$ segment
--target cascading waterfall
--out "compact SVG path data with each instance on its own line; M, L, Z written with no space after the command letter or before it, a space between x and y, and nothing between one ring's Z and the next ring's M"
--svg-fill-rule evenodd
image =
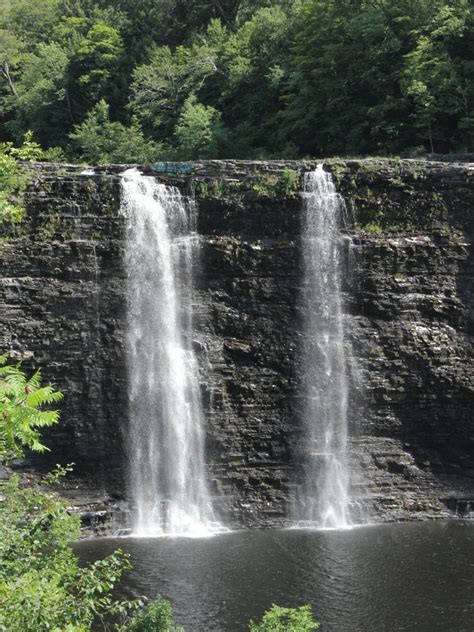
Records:
M302 509L299 516L300 524L320 528L344 528L350 525L348 506L349 473L347 460L348 408L348 386L344 345L344 332L341 290L341 256L343 241L339 231L345 208L343 199L337 193L330 174L320 164L315 171L305 175L303 198L304 209L303 242L304 284L304 331L302 359L303 366L304 417L308 438L306 462L306 475L303 487Z
M127 170L122 176L122 211L126 218L126 250L125 261L128 278L128 364L129 386L129 463L130 491L134 508L133 535L177 535L198 536L210 534L217 528L205 476L204 443L197 360L192 348L191 332L192 322L192 282L193 264L198 253L199 239L195 231L195 205L180 195L178 189L159 184L151 177L142 176L137 170Z

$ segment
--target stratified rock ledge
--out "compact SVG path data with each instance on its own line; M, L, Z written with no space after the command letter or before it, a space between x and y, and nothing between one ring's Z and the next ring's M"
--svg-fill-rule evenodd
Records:
M473 261L471 248L474 199L474 163L372 158L325 161L347 203L347 271L344 288L347 343L355 350L350 364L352 492L361 508L370 507L371 520L409 520L470 514L474 497L473 400ZM316 161L212 161L193 163L160 163L143 170L197 198L202 254L197 280L194 345L201 360L201 380L206 419L208 470L215 502L225 522L231 526L286 527L301 475L300 456L305 447L302 432L299 381L301 262L300 242L301 202L299 194L303 173L315 167ZM121 165L96 168L45 164L35 166L27 198L27 219L19 227L4 227L1 248L3 275L0 285L2 346L28 368L43 367L45 377L65 392L61 424L49 433L50 464L76 462L74 490L68 492L71 506L83 514L88 533L111 533L126 520L124 434L126 425L127 393L124 350L126 274L123 266L124 220L119 211ZM43 460L26 462L25 468L48 466Z

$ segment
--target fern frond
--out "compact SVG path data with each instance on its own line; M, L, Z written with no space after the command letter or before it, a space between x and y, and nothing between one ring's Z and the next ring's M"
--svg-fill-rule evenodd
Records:
M37 407L51 404L60 401L63 397L62 393L54 391L53 387L49 386L45 386L31 392L27 395L26 399L26 403L28 406Z
M28 384L32 390L36 390L40 388L41 382L41 369L38 369L33 375L28 382Z
M30 445L29 447L33 450L42 453L46 451L51 451L48 447L41 443L37 440L33 440Z
M23 390L26 383L26 378L24 374L20 371L15 368L17 367L6 367L10 369L6 373L4 379L7 383L18 390Z
M47 410L45 411L33 411L30 417L31 421L35 427L39 427L48 426L55 424L59 420L60 410Z
M0 461L22 455L24 446L36 451L44 452L47 448L41 443L39 429L53 425L59 421L59 410L42 410L43 406L48 406L61 400L63 396L61 392L56 392L51 385L41 387L41 371L37 370L29 380L20 368L20 364L16 365L6 365L7 357L4 353L0 358Z

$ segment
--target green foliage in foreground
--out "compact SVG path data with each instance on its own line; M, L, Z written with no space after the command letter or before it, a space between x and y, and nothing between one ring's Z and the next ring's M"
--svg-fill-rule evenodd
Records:
M184 628L175 626L173 621L172 608L170 602L158 596L153 603L149 605L146 609L142 609L135 614L127 624L125 628L126 632L184 632Z
M278 606L274 604L271 609L264 614L261 622L250 621L250 632L311 632L319 628L320 624L314 621L310 605L303 606L299 608L287 608Z
M6 365L7 355L5 354L0 357L0 461L6 461L23 455L23 448L27 447L38 452L43 452L48 448L40 442L40 432L42 428L56 424L59 419L59 410L45 410L44 407L61 401L62 394L54 390L52 386L41 386L41 370L36 371L29 380L18 365Z
M81 632L89 629L93 621L103 621L111 617L121 622L143 605L143 601L118 601L111 594L114 586L122 574L130 565L126 554L118 550L104 559L81 569L70 545L79 539L79 518L68 514L63 504L54 493L37 489L21 489L17 475L13 477L8 482L1 485L0 490L3 500L0 505L0 628L12 632L30 632L56 631Z

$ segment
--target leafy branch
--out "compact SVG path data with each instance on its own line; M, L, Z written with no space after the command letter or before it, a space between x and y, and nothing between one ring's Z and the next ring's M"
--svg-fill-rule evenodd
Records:
M18 365L7 365L7 353L0 357L0 460L8 461L24 455L24 446L39 452L43 452L48 449L40 440L40 429L54 425L59 421L59 410L43 409L60 401L63 395L51 386L41 386L41 371L37 370L29 380Z

